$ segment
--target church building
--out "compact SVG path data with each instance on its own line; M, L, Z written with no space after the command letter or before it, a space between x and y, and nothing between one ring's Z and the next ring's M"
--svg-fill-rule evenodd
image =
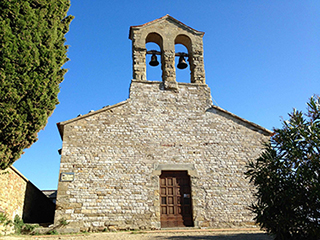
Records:
M203 50L203 33L192 28L168 15L163 17L142 25L130 27L129 37L132 42L133 76L130 87L129 98L123 102L59 123L58 128L63 142L61 154L60 172L56 204L55 223L65 218L69 223L68 227L78 230L125 229L155 229L179 227L212 228L229 228L254 227L253 215L247 207L253 202L254 186L244 177L247 161L257 159L263 149L262 143L268 141L272 133L263 127L241 118L217 106L213 105L209 88L205 81ZM160 65L162 73L162 81L151 81L146 78L146 54L152 55L151 65ZM190 81L186 83L176 81L176 63L179 68L188 68L190 72ZM157 44L161 51L147 51L146 46L150 42ZM187 53L175 52L175 44L181 44L187 48Z

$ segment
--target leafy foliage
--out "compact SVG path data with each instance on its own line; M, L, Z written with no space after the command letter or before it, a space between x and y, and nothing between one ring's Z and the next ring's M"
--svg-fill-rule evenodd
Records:
M320 100L318 96L313 96L308 103L308 111L305 115L300 111L295 110L289 115L290 119L283 122L283 128L274 130L275 133L270 142L266 144L264 153L255 161L248 164L248 169L246 174L257 188L256 196L257 202L251 206L251 210L256 214L255 220L260 226L276 236L276 239L319 239L320 233L320 143Z
M0 224L4 224L2 225L7 226L11 224L12 222L13 221L9 220L7 214L3 212L0 212Z
M40 226L37 224L25 224L21 218L20 219L19 215L16 215L14 219L13 226L14 224L14 229L16 234L34 234L33 231L36 228Z
M0 227L3 226L3 231L1 232L0 230L0 237L3 232L6 236L7 230L8 232L8 227L11 227L12 225L12 221L10 220L9 219L6 213L4 212L0 212Z
M22 230L25 225L22 219L17 215L15 215L14 221L13 223L15 231L15 233L20 234L21 234Z
M69 224L66 219L62 218L62 220L61 218L59 222L61 226L67 226Z
M60 233L56 232L58 231L54 229L49 231L46 233L49 235L57 235Z
M64 63L69 60L66 56L67 46L64 45L65 41L64 35L68 32L70 23L73 17L66 15L70 5L70 0L1 0L0 3L0 169L5 169L21 156L23 149L31 146L37 139L37 133L46 125L48 117L51 115L58 101L57 97L59 90L59 85L63 80L66 70L61 68Z

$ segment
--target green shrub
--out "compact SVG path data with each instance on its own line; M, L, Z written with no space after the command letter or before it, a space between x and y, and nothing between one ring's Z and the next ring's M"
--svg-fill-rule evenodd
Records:
M17 215L16 215L13 222L15 233L20 234L28 234L32 233L32 231L36 228L40 226L37 224L25 224L21 218Z
M65 226L69 224L66 219L62 218L60 221L60 225L63 226Z
M23 231L29 233L30 233L36 228L40 226L37 224L25 224L23 227Z
M49 231L46 233L49 235L56 235L59 233L54 229Z
M3 212L0 212L0 225L3 225L4 227L4 232L8 231L7 230L7 227L10 226L12 226L12 221L8 219L7 214Z
M15 233L20 234L21 234L23 226L25 225L22 219L17 215L16 215L14 219L14 222L13 222Z
M295 110L289 115L289 120L283 121L283 127L280 129L274 129L274 134L271 138L270 142L265 146L265 150L257 160L249 163L246 174L257 188L256 196L257 200L251 207L251 209L255 215L256 222L264 229L275 236L277 240L319 240L320 232L320 121L320 98L314 95L307 104L308 106L307 113Z
M11 222L8 218L6 213L2 212L0 212L0 224L3 224L4 226L9 225L10 221Z

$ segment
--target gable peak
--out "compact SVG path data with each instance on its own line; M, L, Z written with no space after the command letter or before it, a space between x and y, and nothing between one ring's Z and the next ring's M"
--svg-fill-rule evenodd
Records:
M133 40L132 39L132 31L136 29L139 29L165 21L167 21L175 24L182 28L187 30L193 33L194 34L202 36L202 38L205 33L206 32L199 31L194 29L178 20L168 14L167 14L164 16L159 18L152 21L148 22L144 24L134 26L130 26L129 39Z

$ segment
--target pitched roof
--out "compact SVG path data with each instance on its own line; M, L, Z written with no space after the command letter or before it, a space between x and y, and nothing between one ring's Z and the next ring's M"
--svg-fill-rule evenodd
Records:
M149 22L141 25L131 26L130 27L129 35L129 39L132 39L132 31L135 29L139 29L147 26L150 25L157 23L161 21L168 20L173 22L182 27L187 29L195 34L202 35L202 37L205 33L201 31L198 31L188 26L176 19L172 17L168 14L162 17Z
M83 119L87 118L87 117L107 111L125 104L129 101L131 101L128 99L124 101L113 105L111 106L107 106L102 108L102 109L95 111L90 112L84 115L79 115L78 117L68 120L62 122L58 122L57 125L60 135L61 139L63 139L64 126L67 124Z
M99 110L93 112L89 112L88 114L83 115L79 115L78 117L65 121L57 123L57 125L61 138L63 140L63 136L64 126L70 123L75 122L79 120L84 119L90 116L101 113L102 112L108 111L112 109L123 105L129 102L131 100L129 99L114 105L105 107ZM249 121L234 114L217 106L213 105L212 104L211 108L217 111L234 119L238 120L243 123L252 127L252 128L257 130L266 135L272 136L274 133L271 131L259 125ZM210 109L206 110L210 112Z
M243 123L249 126L250 126L255 130L259 131L259 132L269 136L272 136L274 133L271 131L259 125L249 121L234 114L217 106L214 105L213 104L211 109L217 110L217 111L234 119L238 120Z

